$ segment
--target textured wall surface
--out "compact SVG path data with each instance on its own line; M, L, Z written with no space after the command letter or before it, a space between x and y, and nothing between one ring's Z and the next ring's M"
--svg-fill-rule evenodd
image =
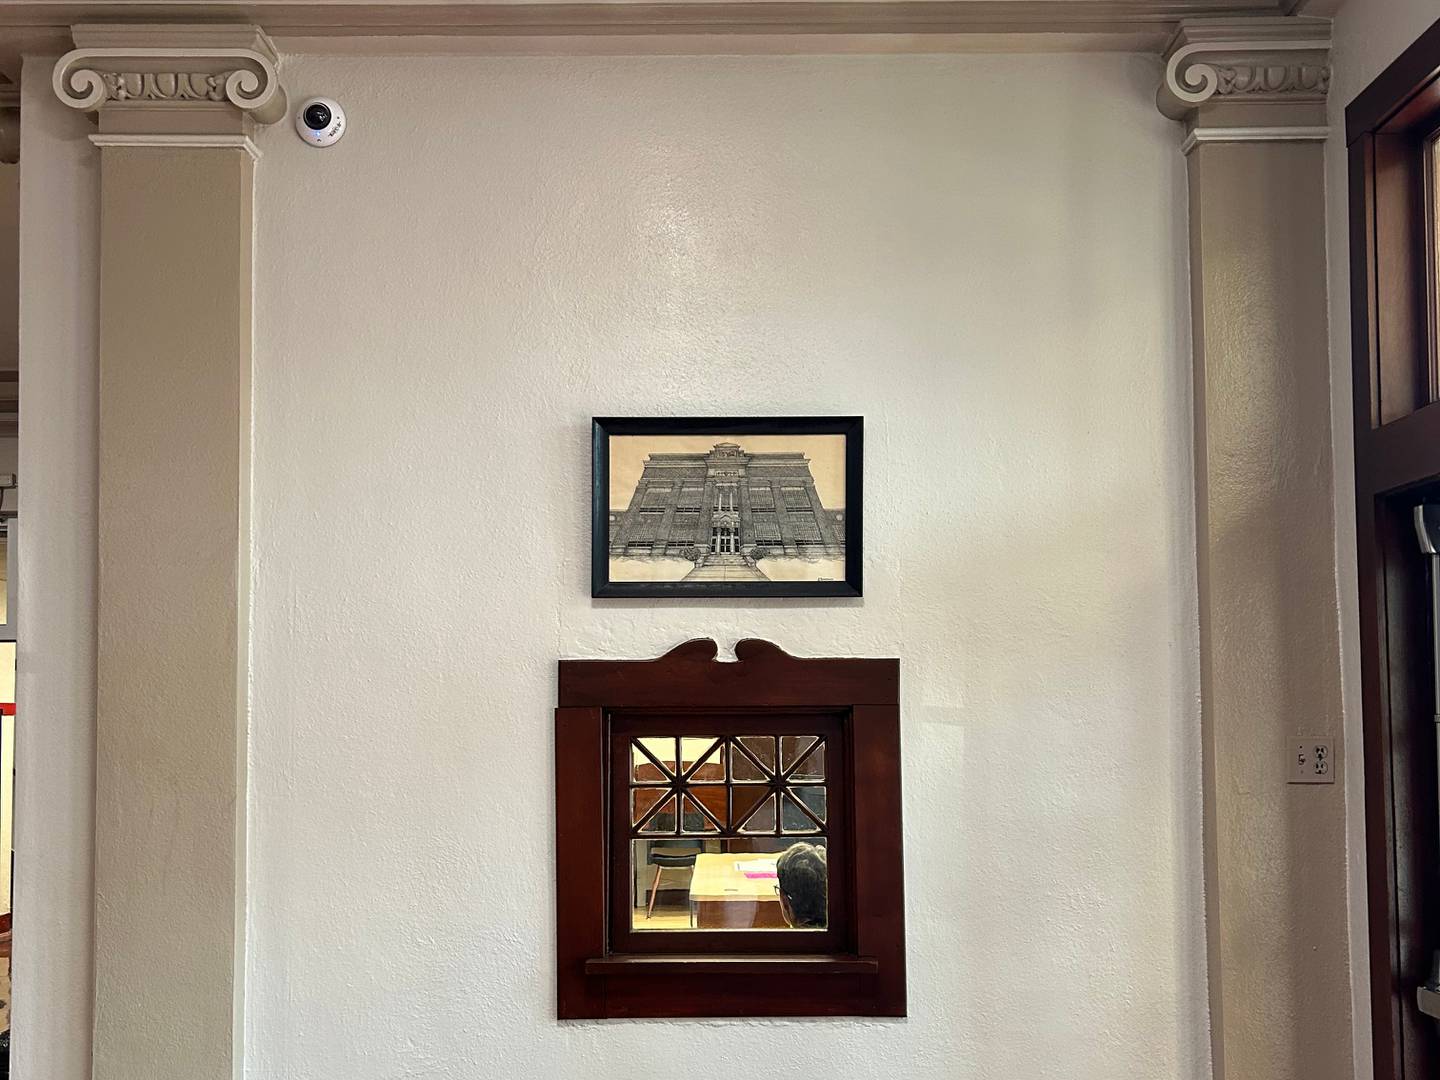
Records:
M1336 14L1332 34L1332 81L1329 97L1332 135L1326 145L1331 382L1338 575L1347 755L1344 762L1347 809L1347 843L1351 901L1350 930L1356 1077L1372 1075L1365 860L1364 793L1360 656L1355 529L1353 402L1351 387L1348 186L1344 109L1374 78L1440 16L1433 0L1348 0Z
M249 546L248 537L250 434L252 159L244 149L110 147L102 152L99 461L99 593L97 674L95 1074L98 1080L177 1080L229 1076L234 1071L237 916L243 908L243 852L236 850L244 815Z
M25 404L18 467L26 492L15 567L21 625L17 659L17 753L15 885L15 949L12 966L14 1043L13 1076L41 1080L89 1080L93 994L93 882L95 795L96 428L99 199L97 154L87 139L92 123L55 99L49 80L53 59L33 58L24 62L22 153L26 163L20 193L24 225L20 255L25 291L21 304Z
M349 109L351 131L333 151L307 149L281 124L261 135L255 395L255 591L248 1074L266 1080L713 1075L1104 1080L1207 1075L1185 253L1180 131L1154 111L1155 64L1123 56L966 57L288 60L291 96L332 93ZM557 1024L553 1019L552 717L558 656L648 657L695 635L768 637L797 653L902 657L911 1017L898 1022ZM588 596L588 418L593 414L864 413L867 421L867 596L835 602L593 602Z
M1196 342L1196 433L1202 732L1213 769L1206 786L1207 919L1212 1023L1218 1076L1230 1080L1347 1080L1352 1065L1348 961L1344 791L1337 785L1288 785L1282 767L1294 736L1339 733L1342 727L1334 575L1326 321L1324 172L1322 147L1293 141L1201 144L1189 155L1192 291Z
M19 230L20 169L18 165L0 163L0 369L12 369L18 366Z

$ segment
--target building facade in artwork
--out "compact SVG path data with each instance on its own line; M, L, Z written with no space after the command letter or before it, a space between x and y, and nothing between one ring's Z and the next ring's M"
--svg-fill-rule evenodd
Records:
M769 557L833 558L844 556L844 511L824 508L818 495L808 459L801 452L747 453L740 445L729 442L716 444L708 454L650 454L627 509L610 512L610 555L700 558L702 562L718 562L720 556L751 560Z

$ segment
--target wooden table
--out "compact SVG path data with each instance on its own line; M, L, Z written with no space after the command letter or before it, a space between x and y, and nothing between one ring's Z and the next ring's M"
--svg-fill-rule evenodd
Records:
M774 877L747 877L741 868L746 862L766 860L774 862L779 852L742 853L702 853L697 858L690 886L690 901L697 929L784 929L788 926L782 914Z

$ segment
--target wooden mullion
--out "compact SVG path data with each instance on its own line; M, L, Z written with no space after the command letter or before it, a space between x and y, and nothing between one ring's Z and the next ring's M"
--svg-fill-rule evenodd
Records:
M682 783L688 784L692 776L705 762L718 746L723 746L726 740L723 736L715 740L702 754L698 755L695 763L681 775L680 767L684 762L677 760L675 772L678 780ZM683 758L683 740L677 740L677 759Z
M1357 489L1372 494L1395 492L1427 482L1440 472L1440 403L1432 403L1384 426L1357 434Z

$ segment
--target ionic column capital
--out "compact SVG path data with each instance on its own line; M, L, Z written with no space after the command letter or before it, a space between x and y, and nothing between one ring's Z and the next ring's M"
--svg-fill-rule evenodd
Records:
M108 126L124 132L150 127L202 136L210 128L235 130L236 120L268 124L283 118L288 106L279 75L279 57L269 37L256 26L245 24L85 24L72 28L76 48L60 58L52 74L52 86L60 100L74 109L99 112Z
M1183 19L1164 51L1165 67L1156 106L1166 116L1186 123L1191 132L1186 148L1203 141L1323 141L1326 134L1325 101L1330 81L1330 24L1326 19L1265 17L1246 19Z

